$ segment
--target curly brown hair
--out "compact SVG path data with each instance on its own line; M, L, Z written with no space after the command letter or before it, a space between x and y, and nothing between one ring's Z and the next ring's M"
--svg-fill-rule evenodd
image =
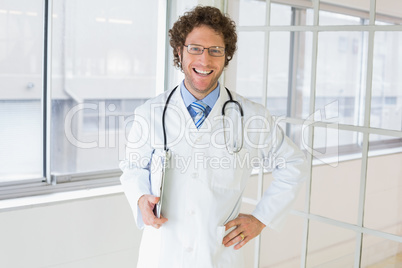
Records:
M169 30L170 44L173 49L174 59L174 65L180 68L180 61L178 48L182 49L185 43L188 34L196 27L205 25L211 28L217 32L223 35L225 46L225 67L226 67L236 51L237 35L235 22L227 15L222 14L220 10L217 8L209 6L196 6L193 10L187 12L176 21L171 29Z

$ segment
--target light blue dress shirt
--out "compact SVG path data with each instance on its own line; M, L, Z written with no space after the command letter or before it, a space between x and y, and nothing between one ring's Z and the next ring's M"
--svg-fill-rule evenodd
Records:
M181 95L185 105L187 108L191 116L194 118L195 114L194 110L190 106L194 101L198 101L197 100L188 90L185 86L184 84L184 80L183 80L180 86ZM211 92L203 99L201 101L208 105L208 107L206 110L206 118L210 112L215 104L219 96L220 92L220 85L218 81L217 87Z

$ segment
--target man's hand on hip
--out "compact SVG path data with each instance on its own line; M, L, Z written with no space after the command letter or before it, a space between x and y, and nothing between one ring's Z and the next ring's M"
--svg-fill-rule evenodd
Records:
M236 244L234 249L239 249L252 239L260 234L264 227L267 227L263 223L253 216L248 214L240 214L237 218L233 220L228 222L225 226L227 230L235 226L237 227L226 235L223 239L223 244L227 247L232 246L230 245Z
M161 215L161 218L157 218L154 213L153 211L155 206L159 201L160 198L152 195L144 194L146 195L141 196L139 200L138 201L138 205L141 212L143 221L145 225L150 225L157 229L159 229L163 223L164 224L169 219L165 218Z

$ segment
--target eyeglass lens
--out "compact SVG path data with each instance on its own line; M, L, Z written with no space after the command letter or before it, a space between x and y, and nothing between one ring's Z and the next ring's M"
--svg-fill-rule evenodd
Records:
M209 55L217 57L223 56L225 53L225 48L221 47L213 47L205 48L201 46L197 45L190 45L192 44L185 46L187 47L187 51L191 54L200 55L205 51L203 50L208 50Z

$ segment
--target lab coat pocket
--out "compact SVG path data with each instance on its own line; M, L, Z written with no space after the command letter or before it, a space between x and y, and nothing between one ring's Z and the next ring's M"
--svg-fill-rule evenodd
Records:
M233 154L229 154L226 150L223 152L217 153L215 157L219 157L220 166L216 168L210 170L210 176L207 176L212 179L211 184L213 188L218 189L228 190L241 191L244 185L243 178L245 178L244 173L247 173L249 169L249 154L247 149L243 148L239 153Z
M224 237L237 227L235 226L225 231L225 226L217 226L217 249L214 253L213 260L214 265L212 266L215 268L222 268L226 267L237 268L241 268L245 267L243 257L239 250L234 250L234 245L229 247L225 247L222 243Z
M223 239L225 234L225 226L218 226L217 229L217 242L218 244L222 244Z

